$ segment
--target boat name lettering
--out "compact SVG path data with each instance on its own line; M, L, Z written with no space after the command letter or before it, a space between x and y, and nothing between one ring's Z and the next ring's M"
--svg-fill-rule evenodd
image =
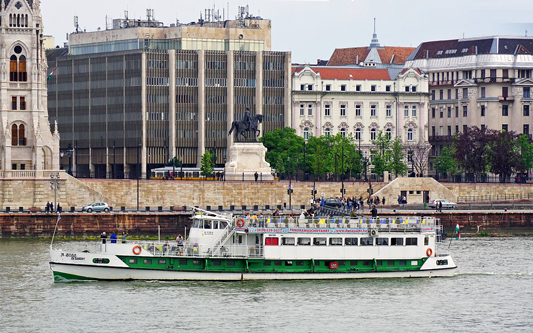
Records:
M434 232L434 228L432 227L423 227L421 230L422 233Z
M203 235L211 235L212 236L213 235L213 231L205 231L204 230Z
M77 254L73 253L61 253L61 256L64 257L71 258L71 260L85 260L85 257L77 257Z

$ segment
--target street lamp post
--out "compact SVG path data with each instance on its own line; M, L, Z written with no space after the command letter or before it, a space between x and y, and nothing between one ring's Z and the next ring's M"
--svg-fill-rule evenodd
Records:
M181 155L180 160L180 179L183 180L183 158Z
M335 182L339 181L338 180L337 171L337 157L340 155L337 153L335 153Z
M306 178L306 142L304 139L304 156L303 165L304 181L308 180Z
M139 185L141 171L140 162L140 156L141 144L139 144L137 148L137 188L137 213L139 210L139 191L140 183Z
M58 172L56 175L51 174L50 176L51 180L50 182L51 188L54 192L54 206L57 212L57 190L60 190L59 181L60 176Z

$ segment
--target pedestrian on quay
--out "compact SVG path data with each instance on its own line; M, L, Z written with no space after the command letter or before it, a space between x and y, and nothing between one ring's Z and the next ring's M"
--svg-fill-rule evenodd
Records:
M385 202L385 198L383 195L382 202L382 203L384 207L386 200Z
M257 170L254 175L255 181L256 183L258 180L258 175L259 177Z
M106 244L107 240L107 236L105 231L104 230L101 234L100 239L101 237L102 244Z
M48 213L50 212L50 203L49 200L46 204L45 208L45 212Z
M372 218L376 218L377 217L377 213L378 213L375 205L373 205L371 210Z
M62 208L58 202L57 205L56 210L59 214L60 213L62 212Z
M54 206L53 202L51 203L50 204L50 212L52 212L53 214L54 210Z

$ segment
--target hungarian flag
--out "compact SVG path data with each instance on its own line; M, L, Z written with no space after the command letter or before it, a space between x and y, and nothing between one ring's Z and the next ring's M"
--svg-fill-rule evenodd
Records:
M460 237L460 230L459 225L457 222L455 230L456 234L456 239L457 241Z
M53 75L57 69L57 67L48 75L47 80L49 80Z

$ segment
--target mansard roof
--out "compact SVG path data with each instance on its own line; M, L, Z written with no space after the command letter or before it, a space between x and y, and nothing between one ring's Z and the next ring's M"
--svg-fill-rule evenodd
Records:
M390 73L387 69L359 68L348 68L338 67L336 68L327 66L317 67L309 67L314 73L319 74L322 79L353 80L392 80ZM293 75L300 72L307 67L297 67L293 69Z
M396 47L384 46L386 47L378 48L360 47L335 49L328 63L328 66L339 66L359 64L359 63L364 62L371 50L377 51L380 59L380 63L387 64L404 64L407 58L415 49L411 47Z
M446 58L466 56L480 54L533 54L533 37L527 37L492 36L494 37L486 37L432 41L422 43L417 48L406 60L411 60L431 58Z

